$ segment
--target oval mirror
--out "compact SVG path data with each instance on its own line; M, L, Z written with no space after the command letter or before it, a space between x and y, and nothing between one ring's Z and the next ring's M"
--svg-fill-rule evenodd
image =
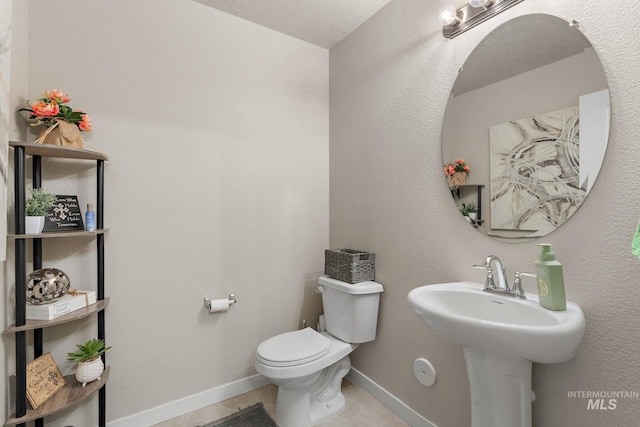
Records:
M593 185L602 164L608 140L610 119L610 107L608 86L602 65L593 47L575 25L551 15L535 14L521 16L505 23L494 30L475 48L460 70L450 95L444 116L442 146L446 176L454 201L462 211L478 211L465 219L484 235L511 241L525 241L550 233L566 222L582 204Z

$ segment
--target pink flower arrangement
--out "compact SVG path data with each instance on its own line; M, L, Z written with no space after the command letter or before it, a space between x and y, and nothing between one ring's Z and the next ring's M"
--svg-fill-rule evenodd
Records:
M455 162L444 166L444 172L446 177L453 176L456 172L460 172L464 173L468 175L470 172L470 167L466 163L464 159L457 159Z
M449 188L453 190L458 188L465 183L467 177L470 172L470 167L465 163L464 159L457 159L455 162L444 166L444 171L447 181Z
M57 120L63 120L77 125L80 130L88 132L92 130L92 125L89 116L83 112L78 110L74 110L65 104L72 99L60 90L56 89L47 91L44 93L43 97L30 104L30 108L23 108L18 111L27 111L31 113L29 119L35 119L36 121L32 126L45 125L49 127L53 126Z

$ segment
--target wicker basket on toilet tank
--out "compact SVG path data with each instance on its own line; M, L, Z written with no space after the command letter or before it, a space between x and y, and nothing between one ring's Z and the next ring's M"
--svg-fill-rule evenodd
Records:
M367 281L371 281L375 280L375 254L368 252L349 249L330 249L325 251L325 274L333 278L352 284Z

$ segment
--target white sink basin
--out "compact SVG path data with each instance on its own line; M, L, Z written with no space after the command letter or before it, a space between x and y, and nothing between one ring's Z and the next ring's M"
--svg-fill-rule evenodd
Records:
M552 311L539 306L537 295L527 294L527 300L482 291L484 285L468 282L455 282L418 287L408 294L409 303L414 311L439 334L466 348L482 350L486 352L506 356L511 356L533 362L544 363L559 363L573 358L583 337L585 328L585 320L583 312L576 304L567 302L567 311Z

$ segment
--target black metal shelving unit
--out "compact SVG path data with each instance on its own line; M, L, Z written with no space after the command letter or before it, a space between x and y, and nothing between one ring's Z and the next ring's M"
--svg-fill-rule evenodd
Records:
M102 355L105 371L100 379L82 388L73 375L65 376L66 384L54 397L61 393L62 399L51 398L36 410L29 408L26 393L27 333L33 332L34 359L42 355L44 347L44 329L90 316L97 315L97 334L99 339L105 339L105 311L110 299L105 297L104 262L104 236L108 230L104 228L104 164L109 158L103 153L67 147L16 142L9 142L14 151L15 234L9 234L9 238L14 240L15 250L15 323L9 326L4 333L15 333L16 369L15 382L16 412L6 421L5 426L26 426L27 422L34 420L36 427L44 427L44 417L48 415L78 404L95 393L99 393L99 427L106 427L106 385L110 369L106 364L106 357ZM27 242L32 241L34 269L42 268L42 239L47 238L72 238L79 236L95 236L97 248L97 304L50 321L26 320L26 267ZM32 157L32 184L34 188L42 188L42 157L62 158L96 162L97 177L96 190L96 222L97 230L92 232L74 231L33 234L25 234L25 190L26 160L28 155Z
M482 184L463 184L456 188L451 190L452 196L456 199L460 200L461 196L461 190L468 189L475 191L477 195L476 199L477 201L476 205L478 210L477 215L477 220L472 220L472 224L475 228L480 225L485 221L482 218L482 189L486 186Z

